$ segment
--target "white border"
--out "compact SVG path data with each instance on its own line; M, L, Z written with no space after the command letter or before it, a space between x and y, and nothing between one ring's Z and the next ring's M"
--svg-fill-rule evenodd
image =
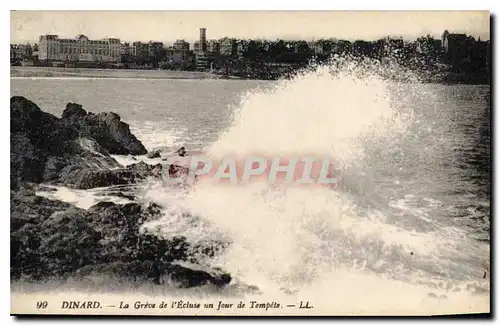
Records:
M422 0L413 2L384 0L375 1L365 0L358 0L342 2L330 2L318 0L311 1L283 0L260 0L239 2L235 1L215 0L209 1L197 0L178 2L146 1L142 1L139 3L135 1L97 1L93 0L74 2L69 2L57 0L48 0L43 2L31 0L24 0L22 3L16 2L15 9L20 10L130 10L489 10L495 2L491 0L462 1L458 0L454 1L444 1Z

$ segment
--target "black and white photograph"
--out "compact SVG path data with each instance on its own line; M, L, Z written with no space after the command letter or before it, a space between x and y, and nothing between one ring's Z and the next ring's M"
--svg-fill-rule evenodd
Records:
M10 315L165 316L428 316L490 314L491 268L491 89L492 67L489 11L317 11L11 10L10 15Z

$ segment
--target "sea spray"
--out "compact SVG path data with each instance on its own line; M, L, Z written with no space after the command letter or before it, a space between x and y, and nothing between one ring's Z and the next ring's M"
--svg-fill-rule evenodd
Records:
M283 289L299 289L299 293L310 293L314 288L318 296L335 295L335 291L345 293L355 290L319 288L318 284L334 284L342 287L342 279L349 280L349 286L370 290L370 284L362 280L377 278L381 285L371 286L376 289L393 286L390 291L397 291L401 283L388 283L384 278L436 287L449 277L448 270L460 239L431 219L413 222L409 228L388 213L386 201L377 197L377 174L382 170L370 169L375 150L379 152L382 165L389 161L396 175L405 165L398 166L404 159L390 161L397 152L417 121L409 97L418 95L421 86L411 84L418 79L407 72L372 61L359 62L337 57L330 64L311 67L289 80L278 81L272 89L250 92L244 95L234 115L233 123L206 151L212 158L233 155L247 156L256 153L271 155L296 155L314 153L335 157L345 177L340 189L334 191L327 189L271 188L265 183L252 183L245 187L222 187L202 183L185 192L177 192L158 183L146 192L145 197L166 205L165 217L153 223L159 235L181 234L194 241L209 239L223 241L229 244L221 255L205 259L205 264L222 267L234 276L235 281L256 285L265 293L281 293ZM417 290L420 296L427 297L428 287ZM399 73L397 82L387 78ZM405 98L400 96L407 89Z

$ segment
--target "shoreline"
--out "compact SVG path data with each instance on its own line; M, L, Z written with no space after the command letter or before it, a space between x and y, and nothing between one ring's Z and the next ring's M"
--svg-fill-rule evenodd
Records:
M21 66L10 66L10 79L38 78L43 79L59 78L76 79L82 78L91 79L123 79L152 80L201 80L205 79L212 80L238 80L242 81L246 80L257 81L276 81L280 78L270 78L266 76L259 77L258 74L251 77L247 77L235 75L225 75L208 72L173 70L134 69L90 68L41 67ZM440 72L433 75L427 75L422 80L423 83L448 85L491 85L491 80L490 76L480 72L470 73L469 74L452 72Z
M117 79L195 79L199 80L204 79L227 79L222 76L207 72L187 71L153 70L127 69L111 69L89 68L73 68L51 67L28 67L10 66L10 79L35 78L76 78Z

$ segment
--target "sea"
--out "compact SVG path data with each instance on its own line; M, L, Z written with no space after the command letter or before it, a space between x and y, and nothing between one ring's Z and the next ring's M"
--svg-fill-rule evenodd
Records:
M342 172L342 183L337 189L317 188L270 188L260 184L238 187L197 186L187 191L169 188L160 181L149 180L138 186L135 194L144 202L154 201L164 207L163 217L142 227L156 230L159 236L183 235L193 241L212 239L229 243L225 252L204 262L206 266L222 268L233 276L232 285L226 290L196 289L177 292L159 285L135 286L125 284L73 285L74 291L165 298L175 296L267 301L292 302L307 301L315 307L305 314L431 314L490 311L490 135L490 85L451 85L418 83L418 73L392 67L390 73L400 75L397 82L381 76L379 65L343 62L313 66L290 80L272 81L221 79L214 75L161 71L124 72L60 69L47 74L47 68L15 67L17 73L10 75L11 95L25 96L43 110L59 117L68 102L78 103L93 113L115 111L148 150L160 149L165 154L184 146L189 150L201 150L217 155L263 153L278 155L316 153L335 157ZM104 198L97 193L102 189L85 191L59 187L56 192L40 194L87 208ZM162 162L142 156L115 156L124 165L143 160L149 163ZM122 198L105 198L119 202L127 201ZM46 284L37 291L50 291Z

